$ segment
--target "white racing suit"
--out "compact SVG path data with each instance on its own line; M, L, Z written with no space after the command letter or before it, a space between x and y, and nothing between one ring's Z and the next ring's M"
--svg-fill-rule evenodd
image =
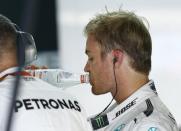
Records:
M109 108L107 112L104 113L99 116L94 117L96 116L90 118L89 121L93 129L93 130L98 131L178 131L178 128L176 122L174 118L164 104L162 103L157 94L153 81L151 81L139 89L119 105L115 104Z
M77 100L72 96L64 92L59 88L54 87L43 81L37 78L29 76L22 76L20 83L21 83L20 90L19 94L16 100L16 103L14 111L14 119L12 127L12 131L89 131L90 127L86 119L85 111ZM15 68L12 68L0 73L0 77L7 76L2 80L0 82L0 131L5 131L5 127L7 119L10 100L12 99L12 89L14 88L15 76L7 75L7 74L15 72Z

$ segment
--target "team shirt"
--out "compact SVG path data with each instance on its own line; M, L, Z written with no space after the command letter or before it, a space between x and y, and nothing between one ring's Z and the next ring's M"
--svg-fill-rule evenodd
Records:
M25 76L21 76L20 86L19 91L20 91L16 100L15 103L13 119L12 131L89 131L90 127L86 119L86 114L83 108L77 99L69 94L66 93L59 88L57 88L37 78L27 75L23 75ZM15 72L18 68L11 68L0 73L0 112L0 131L5 131L5 128L9 109L9 105L12 98L12 91L14 87L15 80L15 76L10 74Z

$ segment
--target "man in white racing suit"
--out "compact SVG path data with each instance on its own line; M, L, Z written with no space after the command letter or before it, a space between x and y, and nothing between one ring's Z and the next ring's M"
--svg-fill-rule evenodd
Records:
M174 118L167 108L161 101L157 94L153 81L150 81L139 89L120 104L119 105L115 104L111 106L108 110L101 115L95 118L95 117L90 118L89 121L92 126L93 129L99 131L178 131L177 123L176 122Z
M31 38L31 36L24 32L17 30L14 25L9 19L2 15L0 15L0 69L0 131L5 131L6 127L10 104L12 100L12 93L14 86L16 76L20 74L21 78L19 90L20 91L15 101L14 113L13 118L13 123L11 127L11 131L89 131L90 127L86 119L86 115L84 110L77 99L72 96L49 84L37 78L30 76L30 74L24 71L17 71L17 57L16 53L17 45L17 35L22 35L18 38L24 39L23 42L29 42L27 47L25 49L25 62L31 62L35 57L35 52L33 41ZM25 47L27 43L24 43Z
M178 128L174 118L158 97L155 88L153 81L150 80L149 75L151 69L151 65L152 43L150 34L144 23L143 19L132 12L121 10L99 14L89 21L85 28L84 32L87 37L85 53L87 54L88 58L87 62L84 68L85 72L89 72L90 78L90 83L92 86L92 92L96 95L110 93L116 102L113 106L107 109L107 108L111 103L99 114L89 119L91 125L93 130L108 131L178 131Z

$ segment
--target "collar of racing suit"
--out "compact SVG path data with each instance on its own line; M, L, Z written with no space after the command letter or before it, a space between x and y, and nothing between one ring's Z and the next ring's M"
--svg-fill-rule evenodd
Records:
M142 112L147 116L149 116L153 111L153 107L150 100L151 97L157 96L157 94L154 83L151 79L150 81L139 89L119 105L115 104L111 107L109 107L114 109L110 111L107 112L109 113L105 113L97 117L90 117L88 120L91 125L94 131L105 127L118 120L121 120L121 123L125 124L134 119L136 114L140 114ZM133 113L130 113L131 112Z

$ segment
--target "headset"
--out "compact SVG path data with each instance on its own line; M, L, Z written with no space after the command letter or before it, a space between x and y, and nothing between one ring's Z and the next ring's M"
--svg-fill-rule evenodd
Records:
M37 51L36 47L35 42L32 35L26 32L21 31L19 27L16 24L12 23L10 23L14 26L16 33L16 37L17 51L18 69L18 70L16 71L21 72L24 66L29 64L35 60L37 59ZM6 127L6 131L10 131L11 127L13 114L15 103L15 101L19 91L20 79L20 75L17 75L16 78L14 85L14 87L12 91L12 99L10 103L9 111L7 119Z
M14 26L16 30L17 39L16 43L17 41L17 47L23 47L22 52L23 50L23 53L21 57L23 57L24 61L24 65L27 65L31 63L32 62L37 59L37 51L35 43L33 36L29 33L21 31L21 30L17 25L13 23ZM19 50L18 53L20 52Z

